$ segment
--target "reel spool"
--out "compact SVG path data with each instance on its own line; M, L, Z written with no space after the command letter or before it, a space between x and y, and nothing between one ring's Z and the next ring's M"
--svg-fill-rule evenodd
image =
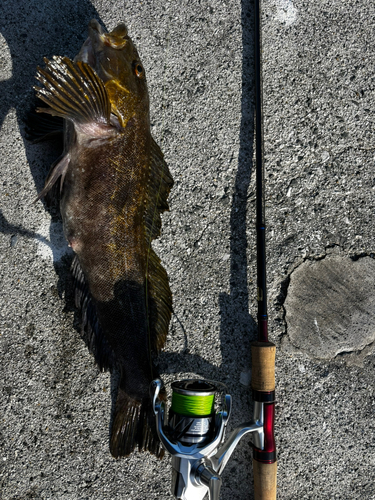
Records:
M212 382L196 379L178 381L171 384L172 392L172 402L168 420L168 432L172 441L179 442L183 445L187 446L195 444L202 445L212 439L215 427L215 393L218 389Z

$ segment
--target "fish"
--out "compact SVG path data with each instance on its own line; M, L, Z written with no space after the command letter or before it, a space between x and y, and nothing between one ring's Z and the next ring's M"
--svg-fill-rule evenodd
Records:
M46 66L37 68L36 96L47 107L38 107L36 112L62 118L64 123L64 147L62 155L52 166L39 199L57 188L65 238L74 252L72 267L76 306L80 312L81 330L100 369L119 373L119 382L111 429L110 452L116 458L127 456L137 448L141 451L147 450L161 459L163 452L157 434L149 391L150 383L157 376L153 360L165 343L172 312L172 299L167 272L150 244L161 232L161 213L169 209L167 198L174 182L160 148L151 135L148 91L144 66L123 22L107 33L95 18L89 22L87 39L74 60L60 56L44 59Z

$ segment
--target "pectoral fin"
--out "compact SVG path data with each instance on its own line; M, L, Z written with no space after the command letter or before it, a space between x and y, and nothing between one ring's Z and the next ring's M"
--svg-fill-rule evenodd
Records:
M75 62L66 57L53 56L53 60L44 59L46 66L45 70L39 67L36 78L43 84L44 88L36 87L37 97L46 103L50 108L37 108L37 111L71 120L76 124L96 123L104 126L113 127L110 122L111 105L103 82L89 65L81 61Z

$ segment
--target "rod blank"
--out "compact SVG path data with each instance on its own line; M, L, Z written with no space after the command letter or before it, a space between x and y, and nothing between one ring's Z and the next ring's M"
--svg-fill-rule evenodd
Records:
M256 102L255 110L256 116L256 213L257 247L258 325L258 342L252 342L252 382L253 396L256 401L264 401L264 429L265 445L263 451L254 447L253 454L254 496L255 500L276 500L276 490L277 472L276 451L274 435L274 422L275 404L274 400L275 380L275 355L276 349L274 345L268 341L268 324L267 301L266 272L265 217L264 161L263 138L262 89L261 40L261 23L260 0L255 0L254 6L255 10L255 78Z

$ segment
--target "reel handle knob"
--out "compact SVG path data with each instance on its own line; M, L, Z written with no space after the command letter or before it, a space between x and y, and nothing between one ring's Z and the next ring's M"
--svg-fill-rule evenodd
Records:
M220 475L211 467L203 463L197 470L196 475L199 483L208 487L209 491L209 500L219 500L221 486L222 484L222 479Z

